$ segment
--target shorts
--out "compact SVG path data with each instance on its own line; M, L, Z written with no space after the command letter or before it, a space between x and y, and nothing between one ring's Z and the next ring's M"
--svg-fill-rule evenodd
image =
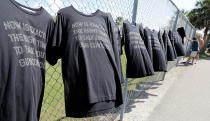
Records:
M196 56L198 52L199 51L192 51L190 55L192 57L196 57Z

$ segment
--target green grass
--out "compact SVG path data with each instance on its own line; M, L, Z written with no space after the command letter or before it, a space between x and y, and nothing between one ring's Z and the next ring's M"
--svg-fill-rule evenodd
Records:
M205 58L210 57L210 54L204 53L206 54L200 54L200 58Z

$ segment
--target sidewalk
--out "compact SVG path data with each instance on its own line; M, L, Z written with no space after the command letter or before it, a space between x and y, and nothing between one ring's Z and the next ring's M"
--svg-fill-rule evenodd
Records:
M134 107L131 109L126 109L130 112L127 111L124 116L124 121L210 121L210 58L206 59L201 59L198 64L196 64L193 66L181 66L174 68L168 72L164 81L157 82L160 84L154 86L150 89L145 91L143 95L142 95L137 99L135 101L132 105L127 107Z

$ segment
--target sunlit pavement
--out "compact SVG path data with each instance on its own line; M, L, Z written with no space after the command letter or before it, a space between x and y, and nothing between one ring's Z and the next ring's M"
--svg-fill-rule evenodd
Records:
M158 85L154 85L151 89L145 91L145 94L136 99L133 104L129 105L127 111L128 110L124 117L124 121L210 121L210 57L205 59L201 59L197 64L191 65L186 66L181 64L177 68L173 68L172 70L168 72L164 81L160 81Z

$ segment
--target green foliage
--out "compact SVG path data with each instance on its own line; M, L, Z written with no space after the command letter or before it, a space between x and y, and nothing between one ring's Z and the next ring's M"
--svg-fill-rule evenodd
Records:
M205 42L203 48L201 49L201 53L205 53L205 50L207 46L209 40L207 39L208 35L208 32L210 28L210 0L201 0L196 3L196 8L195 8L188 13L188 15L187 15L190 21L196 28L200 29L204 29L204 36L203 38Z
M196 33L196 37L200 36L202 38L203 35L197 32Z
M203 54L200 54L200 58L205 58L210 57L210 54L205 54L207 53Z
M120 24L118 25L122 25L123 23L123 17L117 17L116 22Z
M195 8L188 13L188 16L190 21L196 28L201 29L205 28L209 29L209 27L210 23L207 23L208 20L210 20L210 0L201 0L203 1L198 1L196 4L196 8Z

